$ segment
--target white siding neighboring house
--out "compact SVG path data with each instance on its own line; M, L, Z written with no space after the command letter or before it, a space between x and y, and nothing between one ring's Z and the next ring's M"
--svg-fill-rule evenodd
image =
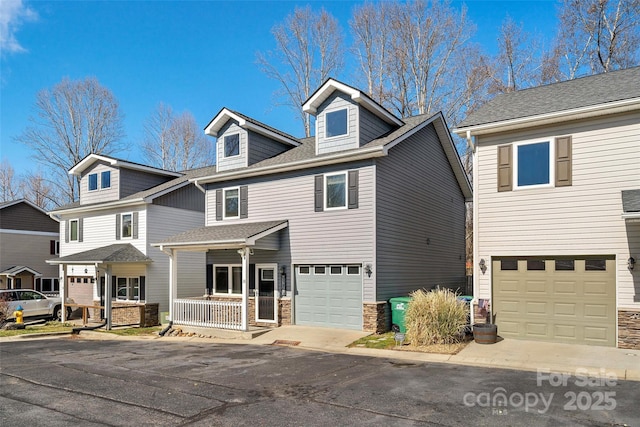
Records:
M633 348L640 348L640 267L633 262L640 259L640 85L640 67L500 95L475 112L453 130L474 146L474 287L477 298L490 303L490 315L497 325L499 334L505 337Z
M113 306L157 305L160 312L168 311L168 285L169 269L166 256L149 244L173 234L204 224L204 194L187 180L200 174L209 175L214 169L204 168L179 173L154 168L106 156L91 154L70 170L70 174L81 176L79 202L56 209L50 213L60 219L60 258L47 261L59 266L62 283L61 292L73 298L76 303L89 306L107 306L112 302ZM180 278L188 284L181 291L189 296L202 292L201 283L205 281L204 258L201 254L192 253L183 255L185 263L198 267L181 271ZM92 317L100 316L99 311L91 310ZM109 323L114 319L107 315Z
M249 325L274 326L291 323L382 332L389 329L388 299L417 289L441 286L459 287L465 283L465 202L472 199L471 189L441 113L398 119L359 90L329 78L305 103L303 109L316 117L316 137L298 139L225 107L215 116L204 131L217 139L217 173L189 180L206 191L206 225L153 243L169 255L172 274L186 269L179 257L194 250L207 256L207 303L188 301L176 295L186 284L178 277L171 277L171 320L183 325L247 329Z
M46 260L57 256L59 245L59 222L52 218L43 210L34 204L24 199L5 202L0 203L0 289L34 289L42 292L53 293L58 293L58 273L57 268L47 264Z

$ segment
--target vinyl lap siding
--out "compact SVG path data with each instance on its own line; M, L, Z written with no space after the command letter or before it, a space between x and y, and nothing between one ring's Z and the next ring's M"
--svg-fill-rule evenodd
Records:
M640 114L636 113L595 120L568 123L551 128L479 138L477 160L479 186L476 191L478 223L478 256L489 261L491 256L580 255L617 255L618 305L622 307L637 307L633 278L626 267L626 259L631 255L637 257L640 252L640 224L626 224L622 217L621 190L640 188L640 151L638 145L640 130ZM497 145L519 141L561 135L573 135L573 185L568 187L525 189L498 193L496 189ZM491 268L483 275L479 275L479 291L481 297L490 297Z
M433 127L430 125L390 150L389 156L377 160L377 215L376 219L377 235L377 300L385 300L391 297L405 295L416 289L433 287L437 285L448 286L464 285L465 265L465 205L463 196Z
M119 182L120 184L120 197L122 198L140 191L146 190L175 178L130 169L122 168L119 170L120 176Z
M205 206L205 201L204 194L195 185L188 183L184 187L154 199L152 204L162 206L171 207L202 212L204 212Z
M383 135L392 129L391 125L381 120L372 113L365 109L358 106L359 112L359 118L360 146L361 146Z
M7 232L2 232L0 235L0 271L14 266L21 265L31 268L42 274L44 278L53 277L58 277L58 267L46 263L46 260L57 258L57 255L50 255L50 240L58 240L58 236L57 232L50 235L41 235L23 234ZM0 288L6 287L6 283L1 283Z
M46 214L23 202L10 206L4 208L0 210L0 229L35 231L59 233L59 223Z
M287 150L288 147L282 144L272 140L264 136L254 132L248 131L249 153L249 165L257 163L265 159L270 158Z
M318 154L321 154L356 148L359 146L358 129L358 106L350 100L348 96L342 93L336 91L326 100L319 106L316 122L317 150ZM343 108L348 108L348 135L326 139L325 136L325 113L342 109Z
M90 204L108 201L118 200L119 194L120 171L117 169L110 166L105 162L99 161L94 164L82 174L80 184L80 200L81 204ZM101 171L111 171L110 188L105 189L101 189ZM88 188L89 174L98 173L98 190L89 192Z
M247 155L248 138L247 131L238 126L237 122L233 121L229 121L229 123L222 128L217 139L216 145L217 161L216 167L218 172L235 169L248 166L248 153ZM224 139L225 135L237 134L236 133L240 134L239 143L239 155L227 158L224 157Z

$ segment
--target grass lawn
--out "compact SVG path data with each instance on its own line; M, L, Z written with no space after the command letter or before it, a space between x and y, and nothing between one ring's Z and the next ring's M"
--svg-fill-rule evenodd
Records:
M63 323L56 321L51 321L46 323L30 326L26 326L25 329L9 330L0 330L0 337L9 337L13 336L40 333L66 332L70 332L74 325L67 323Z
M103 329L99 329L98 331L123 336L135 336L156 335L162 330L163 326L156 326L152 327L143 327L145 328L136 327L116 328L109 331Z
M407 342L404 342L403 345L398 346L395 341L393 332L389 332L384 334L373 334L362 338L349 345L349 347L358 347L395 350L445 354L456 354L468 345L471 339L466 339L460 343L450 344L436 344L425 346L414 346Z

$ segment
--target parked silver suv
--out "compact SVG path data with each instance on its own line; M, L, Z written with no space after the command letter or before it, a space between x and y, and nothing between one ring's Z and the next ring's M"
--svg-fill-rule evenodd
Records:
M49 318L61 320L62 316L62 301L60 297L52 297L46 296L38 291L26 289L17 289L13 290L0 290L0 300L5 300L8 304L8 308L7 319L14 319L14 312L19 304L23 309L23 314L24 318ZM66 307L67 315L68 319L72 311L71 307ZM65 303L70 304L74 303L73 299L67 298Z

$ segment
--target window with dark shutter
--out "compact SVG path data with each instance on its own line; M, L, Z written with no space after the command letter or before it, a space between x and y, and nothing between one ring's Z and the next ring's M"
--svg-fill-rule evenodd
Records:
M216 221L221 221L223 217L223 205L222 200L223 194L222 189L218 189L215 193L216 219Z
M120 214L116 214L116 240L120 240L121 238L121 216Z
M132 223L133 221L132 227L133 231L132 232L132 238L134 239L138 239L138 219L139 213L137 212L133 212L133 218Z
M358 191L359 183L358 185L359 175L359 170L353 170L348 172L348 209L358 209Z
M69 243L70 222L68 219L65 223L65 243Z
M146 276L140 276L139 279L139 300L146 300L145 277Z
M557 187L562 186L572 186L572 139L570 135L569 136L556 138L556 150L555 148L556 156L556 163L555 184Z
M50 240L50 253L51 255L55 255L56 253L56 241L54 240Z
M513 172L512 161L512 145L497 146L498 154L498 167L497 171L498 179L498 186L497 190L500 192L512 190L512 176Z
M315 197L315 212L319 212L323 211L324 203L324 175L316 175L315 178L315 189L314 193Z
M248 216L248 186L241 186L240 189L240 218L247 218Z
M83 242L83 220L81 217L78 221L78 242Z

